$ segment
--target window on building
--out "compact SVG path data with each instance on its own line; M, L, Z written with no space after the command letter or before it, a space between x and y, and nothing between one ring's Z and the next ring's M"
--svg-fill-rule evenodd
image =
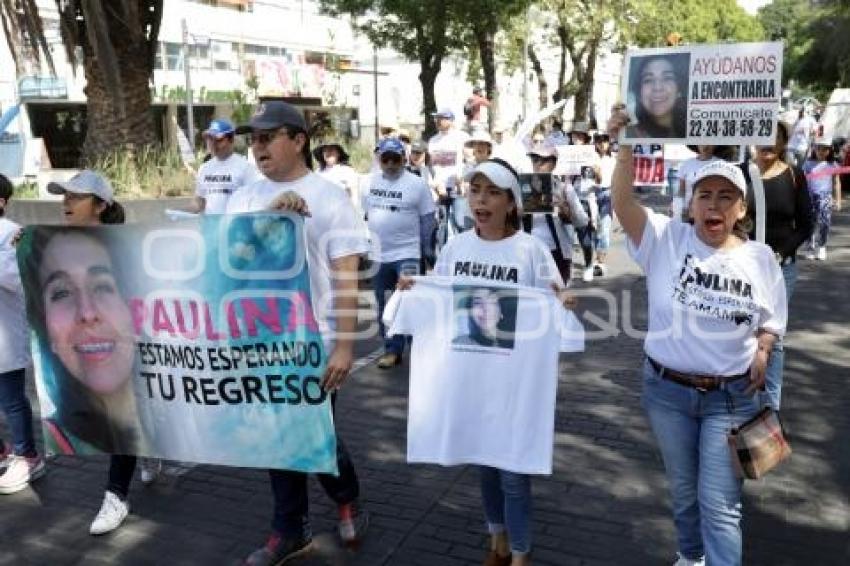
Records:
M304 55L306 64L310 64L323 65L325 61L325 54L320 52L306 51Z
M245 54L256 55L269 55L269 48L268 46L252 44L244 44L244 50Z
M161 42L158 42L154 61L154 69L160 70L163 69L163 63L162 52L163 50Z
M171 70L182 70L183 66L182 45L177 43L165 42L165 61L166 69Z

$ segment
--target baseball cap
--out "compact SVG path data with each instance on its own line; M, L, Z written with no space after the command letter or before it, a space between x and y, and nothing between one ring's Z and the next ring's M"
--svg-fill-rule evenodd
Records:
M832 147L833 141L831 138L827 137L819 137L821 138L816 138L814 144L816 146L825 146Z
M490 135L484 129L478 129L473 131L469 139L464 143L468 146L475 142L482 142L490 144L492 147L492 139Z
M248 124L240 126L235 130L237 134L249 133L255 130L274 130L286 126L298 129L307 132L307 124L301 112L294 106L282 101L266 101L258 105Z
M718 160L709 163L698 170L695 175L692 183L694 187L703 180L710 177L720 177L726 179L739 189L744 198L747 194L747 185L741 168L734 164L722 160Z
M435 118L447 118L452 121L456 118L452 110L448 108L443 108L438 111L432 114Z
M518 177L515 171L508 163L498 158L486 160L478 164L464 176L464 181L471 181L476 175L481 174L491 181L496 186L504 190L508 190L512 192L518 211L522 213L522 197Z
M82 194L90 194L96 196L105 202L111 204L114 199L114 192L112 187L108 180L100 174L87 169L78 173L66 182L52 182L48 184L47 189L49 193L56 195L64 195L65 193Z
M233 124L227 120L223 119L216 119L211 121L209 127L203 133L204 136L208 136L220 139L229 134L233 134L235 131Z
M380 156L386 153L395 153L399 155L405 155L405 148L402 142L396 138L384 138L378 145L377 151Z
M537 156L541 157L545 159L552 158L557 158L557 151L555 147L550 143L545 142L542 144L534 145L527 153L528 156Z
M418 153L426 153L428 149L428 144L423 141L416 141L411 144L410 151Z

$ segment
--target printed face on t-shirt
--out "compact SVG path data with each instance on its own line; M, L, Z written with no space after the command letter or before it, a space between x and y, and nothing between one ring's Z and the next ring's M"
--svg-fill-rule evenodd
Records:
M515 290L511 289L484 287L471 287L459 285L454 287L455 299L455 317L457 325L453 344L463 346L512 349L514 345L514 337L516 330L516 310L517 294Z

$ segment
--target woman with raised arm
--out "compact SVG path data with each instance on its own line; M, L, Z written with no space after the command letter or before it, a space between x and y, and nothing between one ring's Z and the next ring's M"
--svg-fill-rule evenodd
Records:
M695 173L689 213L692 222L683 222L649 210L639 203L633 194L634 168L631 146L621 146L612 183L612 198L615 212L626 234L628 251L646 274L649 299L642 400L664 461L672 500L674 520L678 537L678 566L711 565L738 566L742 565L742 480L735 474L726 434L755 415L760 410L755 392L764 385L767 361L774 340L784 333L786 322L785 287L780 269L769 246L748 240L745 227L747 186L740 167L724 161L712 161ZM608 125L611 137L618 136L629 120L623 106L616 106Z

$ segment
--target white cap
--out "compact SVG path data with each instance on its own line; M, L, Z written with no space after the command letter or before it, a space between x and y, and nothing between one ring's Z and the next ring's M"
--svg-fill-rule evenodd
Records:
M90 194L96 196L110 205L114 199L114 192L112 187L108 180L100 174L90 170L86 169L75 175L69 180L65 182L52 182L48 184L47 189L49 193L57 195L64 195L65 193L84 194Z
M464 181L471 181L477 174L481 174L491 181L494 185L504 190L508 190L512 192L518 212L522 213L522 197L518 178L516 172L507 163L500 159L489 159L478 164L471 170L464 175Z
M490 144L492 147L492 138L486 130L481 129L477 129L472 132L469 138L464 144L470 147L473 142L481 142Z
M709 163L698 170L695 175L692 184L695 188L700 181L710 177L720 177L726 179L739 189L744 198L747 194L747 184L741 168L735 164L722 160L717 160Z
M814 144L816 146L826 146L831 147L833 143L832 139L828 137L820 137L815 139Z

